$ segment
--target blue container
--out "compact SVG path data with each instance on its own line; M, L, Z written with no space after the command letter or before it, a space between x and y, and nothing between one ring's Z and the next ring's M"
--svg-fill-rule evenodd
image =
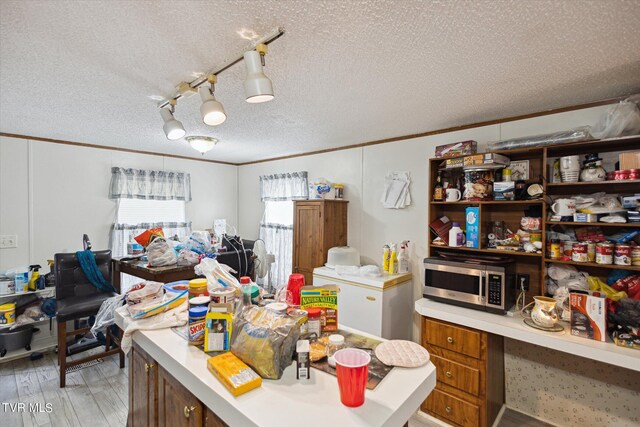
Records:
M479 248L479 234L480 212L479 207L467 207L465 212L466 230L466 246L469 248Z

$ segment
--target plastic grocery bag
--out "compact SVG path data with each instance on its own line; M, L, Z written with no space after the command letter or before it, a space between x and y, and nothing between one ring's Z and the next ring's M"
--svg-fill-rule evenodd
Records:
M606 112L602 115L596 124L592 127L591 132L592 136L597 139L613 138L624 135L635 135L640 133L640 111L636 102L640 101L640 95L636 95L608 108Z
M288 316L263 307L252 306L240 312L234 320L231 351L245 363L254 369L262 378L273 379L279 379L282 375L284 369L292 363L292 358L296 343L300 335L300 328L296 320Z
M627 298L627 293L623 291L617 291L603 282L600 278L593 276L588 276L587 278L589 285L589 289L606 293L606 297L614 301L618 301L623 298Z
M194 268L195 273L200 276L205 276L207 280L207 287L209 292L222 287L233 287L239 290L240 286L239 281L228 272L232 269L230 267L220 263L216 260L211 258L204 258Z
M164 293L162 283L150 281L143 281L133 286L127 293L125 297L127 305L131 305L138 304L162 297Z
M109 298L104 301L95 317L95 322L91 329L91 333L97 338L99 333L106 335L107 328L115 323L115 310L123 304L125 298L121 295L116 295L116 296Z
M175 251L170 243L164 238L157 237L147 247L147 254L149 265L152 267L157 267L177 264L177 257Z
M179 253L177 259L177 265L182 266L190 265L194 265L198 263L199 259L198 253L188 249L182 249Z

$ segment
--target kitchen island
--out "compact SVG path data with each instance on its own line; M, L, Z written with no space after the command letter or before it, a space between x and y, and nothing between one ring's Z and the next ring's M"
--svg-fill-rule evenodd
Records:
M150 425L169 426L283 426L287 425L322 426L403 426L417 410L436 385L435 366L431 363L416 369L394 368L374 390L366 390L365 404L358 408L349 408L341 404L336 377L312 368L310 381L296 381L294 365L288 366L280 380L263 380L262 386L236 398L207 370L206 360L209 356L201 350L188 344L183 338L170 329L161 330L137 331L133 334L133 349L129 356L129 427ZM126 327L126 319L116 314L116 322L122 329Z

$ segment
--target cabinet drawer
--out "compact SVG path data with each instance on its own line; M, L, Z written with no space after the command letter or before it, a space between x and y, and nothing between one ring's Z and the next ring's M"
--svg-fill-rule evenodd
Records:
M480 411L479 407L437 389L434 389L425 402L426 410L434 414L439 417L443 418L463 427L478 426L480 423Z
M429 319L425 319L425 338L427 343L452 351L459 353L478 359L484 359L481 349L481 333L476 331L465 329Z
M441 382L473 395L479 396L480 386L480 370L430 354L431 360L436 367L437 381Z

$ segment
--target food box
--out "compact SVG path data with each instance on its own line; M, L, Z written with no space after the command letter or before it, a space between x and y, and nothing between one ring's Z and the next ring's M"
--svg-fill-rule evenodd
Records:
M445 167L446 169L459 168L463 167L464 163L464 159L461 157L456 157L458 158L453 158L447 159L445 163Z
M228 352L223 354L209 358L207 361L207 366L209 370L234 396L238 396L261 386L262 378L247 365L231 352Z
M510 159L506 156L495 153L485 153L483 154L478 154L471 156L465 156L463 162L464 166L495 164L505 165L506 166L510 164Z
M205 321L204 352L225 351L229 351L231 346L231 341L233 317L232 313L233 309L231 304L219 304L211 303L209 307L209 312L206 314Z
M598 215L594 214L580 213L574 213L573 216L574 222L585 222L590 223L597 222L598 219Z
M633 152L619 153L620 170L640 169L640 151Z
M635 335L623 333L614 335L614 341L617 346L626 347L640 350L640 335Z
M605 295L595 291L570 292L571 326L571 335L578 336L604 342L606 339L606 299Z
M479 248L479 228L480 216L479 207L467 207L465 212L466 226L466 246L469 248Z
M319 308L321 311L321 332L332 332L338 330L338 289L337 285L326 285L321 287L305 286L301 288L301 300L300 308L304 310L311 307Z
M449 144L436 146L435 151L435 157L439 158L446 157L458 157L477 153L477 142L472 140L468 140Z
M502 181L500 182L494 182L493 188L494 196L494 200L515 200L515 181Z
M623 195L619 196L622 207L626 209L634 209L640 206L640 194L636 194L632 195Z

